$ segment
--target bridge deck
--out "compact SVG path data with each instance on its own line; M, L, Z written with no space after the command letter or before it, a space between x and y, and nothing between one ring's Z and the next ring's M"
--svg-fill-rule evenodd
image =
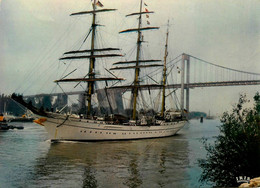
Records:
M184 84L184 88L186 89L187 88L206 87L210 87L229 86L234 86L253 85L260 85L260 80L252 80L250 81L232 81L214 82L195 83ZM51 94L44 94L28 95L23 97L33 97L54 96L63 95L64 93L53 93ZM171 84L173 85L169 85L165 88L169 89L174 88L181 88L181 84ZM69 95L77 95L82 94L85 92L83 91L77 91L73 92L69 92L65 94ZM151 89L150 90L156 89L160 89L162 87L160 86L156 87L156 86L151 87L141 87L142 91L143 90ZM120 85L120 88L114 87L114 89L122 89ZM129 90L133 89L131 87L127 89ZM125 89L124 90L125 92Z

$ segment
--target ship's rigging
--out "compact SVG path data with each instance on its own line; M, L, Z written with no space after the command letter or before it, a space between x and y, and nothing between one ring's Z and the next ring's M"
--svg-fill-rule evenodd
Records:
M141 86L140 82L140 72L142 68L145 68L160 67L164 65L160 64L152 64L146 65L148 64L142 64L148 62L152 63L155 62L160 62L160 60L141 60L141 51L143 39L142 31L159 29L159 27L142 27L142 17L145 13L146 15L154 13L153 11L143 11L143 0L141 0L140 3L140 8L139 12L134 13L126 15L127 17L132 16L138 16L138 27L133 29L127 29L120 32L119 33L137 32L137 43L136 60L121 62L114 63L114 65L125 64L134 64L134 66L118 66L111 68L111 70L126 69L134 69L135 71L133 84L131 85L132 89L132 98L133 96L132 105L133 112L132 114L132 118L133 120L137 120L137 99L139 91L139 87ZM126 88L128 87L130 86L126 86Z
M97 39L96 30L98 25L96 19L96 14L98 13L114 11L117 9L97 9L97 1L93 1L93 11L84 11L71 14L71 16L83 15L88 14L92 15L92 24L87 36L84 40L84 42L91 33L91 48L87 49L73 50L65 52L59 60L63 61L68 60L80 60L89 59L89 66L88 73L84 77L68 78L66 76L54 81L58 84L64 82L76 82L77 84L74 88L82 82L87 82L86 96L87 106L87 112L86 110L87 117L91 118L92 114L92 96L97 88L95 88L96 84L95 83L100 81L104 81L106 86L105 91L106 97L108 101L110 112L113 113L110 103L108 95L108 91L112 91L110 89L122 88L126 89L131 88L132 92L132 97L130 109L132 109L132 114L131 118L134 120L138 120L137 106L140 89L144 88L148 88L150 97L150 88L158 88L161 92L161 99L162 97L160 115L163 118L165 110L166 88L167 69L166 64L166 59L168 54L167 50L168 42L168 36L169 32L167 29L167 34L166 41L164 59L164 64L160 64L161 60L155 59L143 59L141 55L143 39L143 32L150 30L156 30L160 27L143 27L142 20L142 16L150 17L147 15L153 14L153 11L148 11L145 7L145 11L143 11L143 0L140 0L140 8L139 12L133 13L127 15L125 17L138 16L138 28L128 29L118 32L121 33L137 32L136 53L135 60L120 61L113 63L113 67L109 70L119 70L134 69L134 79L131 85L117 86L117 82L109 87L107 82L110 81L120 81L124 78L119 78L106 68L105 70L114 77L96 77L95 67L97 62L96 59L100 59L110 57L121 57L122 55L118 53L110 53L111 51L116 52L120 50L119 48L98 48L95 44L95 40ZM152 85L151 83L141 84L143 81L140 77L140 73L142 69L147 68L155 68L158 67L163 67L163 72L161 84L147 74L147 78L148 77L155 82ZM142 93L139 98L145 99ZM109 53L99 54L103 52L109 52ZM143 103L145 103L143 99Z
M74 13L71 14L71 16L83 15L88 14L92 15L92 23L90 31L91 35L91 45L90 49L81 50L75 51L69 51L64 53L64 57L60 58L60 60L70 60L85 59L89 59L89 69L88 73L85 77L81 78L63 78L55 81L56 83L65 82L87 82L88 84L86 91L87 109L87 117L91 117L92 106L91 101L92 103L92 95L94 94L95 86L95 82L102 81L106 81L123 80L123 78L113 77L96 77L95 69L96 65L96 58L113 57L119 57L123 55L117 53L103 54L96 54L96 52L118 51L120 49L118 48L96 48L95 43L96 37L96 32L97 26L99 26L96 22L96 17L97 13L98 13L114 11L117 9L102 9L98 10L97 8L97 4L100 1L94 0L92 4L93 10L91 11L86 11ZM86 56L85 53L89 53Z

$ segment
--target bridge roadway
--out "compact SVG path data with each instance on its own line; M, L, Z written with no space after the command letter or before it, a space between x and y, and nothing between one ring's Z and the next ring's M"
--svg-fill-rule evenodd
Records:
M188 88L190 89L198 87L210 87L229 86L235 86L254 85L260 85L260 80L252 80L248 81L232 81L214 82L195 83L184 84L184 88L186 89ZM65 93L52 93L50 94L42 94L30 95L24 96L25 98L30 97L36 97L51 96L55 96L62 95ZM151 86L146 85L140 86L141 91L142 90L146 90L151 89L149 90L159 89L163 87L160 85L155 85L155 84ZM181 88L181 84L174 84L166 86L167 89L174 89ZM128 86L127 89L121 87L123 86L116 86L112 88L115 89L120 89L125 91L126 90L130 90L134 87L132 86ZM82 94L85 92L83 91L77 91L73 92L68 92L65 94L69 95L77 95Z

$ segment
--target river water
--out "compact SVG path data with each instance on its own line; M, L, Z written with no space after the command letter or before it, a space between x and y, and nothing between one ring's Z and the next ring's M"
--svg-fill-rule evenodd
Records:
M220 123L219 120L204 120L204 123L200 123L199 120L191 120L178 134L172 137L165 138L130 141L98 142L86 142L82 143L72 142L52 143L48 140L48 136L44 128L33 123L13 123L17 126L22 124L25 128L22 130L11 130L0 133L0 187L87 187L150 187L198 187L202 184L198 181L202 170L197 166L197 159L205 157L206 153L200 140L203 136L212 142L214 138L219 132L217 127Z

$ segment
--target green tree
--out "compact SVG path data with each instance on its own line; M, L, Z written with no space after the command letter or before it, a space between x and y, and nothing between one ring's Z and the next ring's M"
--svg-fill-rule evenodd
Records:
M214 144L210 144L204 139L204 144L207 154L205 159L199 159L199 165L203 170L200 181L204 183L213 183L217 186L223 187L238 186L236 179L236 177L245 176L252 178L260 176L260 127L260 96L257 92L254 98L255 105L252 109L242 108L248 101L245 95L241 95L238 102L231 113L225 112L221 119L222 124L220 126L220 135L216 137Z

